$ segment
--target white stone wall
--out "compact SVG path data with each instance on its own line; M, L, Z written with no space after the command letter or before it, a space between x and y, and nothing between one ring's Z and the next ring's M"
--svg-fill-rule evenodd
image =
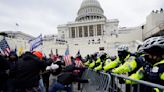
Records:
M161 30L161 27L160 26L164 24L164 12L162 12L154 13L156 12L152 13L154 12L150 13L150 15L148 15L146 19L146 23L144 27L144 33L143 31L144 35L144 38L146 38L150 36L155 33L156 33Z
M6 39L11 49L11 50L15 50L16 47L18 51L19 48L23 48L24 51L29 51L30 45L29 47L28 40L19 39L15 39L9 38L6 37ZM0 36L0 40L4 39L2 38L4 37Z
M66 25L62 25L57 27L58 31L58 38L63 38L61 39L69 38L69 30L67 26Z
M110 20L106 22L105 25L104 31L106 32L105 35L118 34L118 27L119 21L118 20L112 21Z

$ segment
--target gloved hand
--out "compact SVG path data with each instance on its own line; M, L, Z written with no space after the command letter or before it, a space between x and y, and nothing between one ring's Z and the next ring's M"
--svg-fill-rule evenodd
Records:
M106 71L106 73L111 74L111 71Z
M146 64L146 62L145 57L141 56L137 58L136 59L137 64L142 65L140 66L145 66Z
M122 78L118 78L120 84L124 84L125 82L126 81Z
M148 65L143 66L143 69L146 74L149 74L150 73L152 68L151 65L147 64Z
M46 67L46 71L48 71L52 69L50 68L52 67L48 66Z
M56 64L52 63L51 66L47 66L46 69L46 71L53 70L55 70L59 68L60 67Z
M54 70L55 70L59 68L59 65L55 64L52 63L51 65L51 69Z

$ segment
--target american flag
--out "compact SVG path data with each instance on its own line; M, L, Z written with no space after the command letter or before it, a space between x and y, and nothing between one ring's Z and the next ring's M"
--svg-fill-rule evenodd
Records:
M65 52L64 61L65 62L65 66L72 65L71 56L69 54L69 48L67 48Z
M78 56L81 56L80 51L80 49L76 55L77 56L75 60L75 66L79 68L85 67L84 66L81 60ZM75 71L73 72L78 74L80 71L81 70L73 70Z
M9 55L10 51L11 51L9 46L5 38L4 39L0 41L0 47L5 55Z

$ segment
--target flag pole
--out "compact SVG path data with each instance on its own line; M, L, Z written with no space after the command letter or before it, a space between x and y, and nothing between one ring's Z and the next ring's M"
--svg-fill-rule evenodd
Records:
M43 52L43 38L41 38L42 42L41 47L41 52ZM41 33L41 35L42 35L42 34Z
M19 31L19 24L18 23L14 24L16 25L16 31Z

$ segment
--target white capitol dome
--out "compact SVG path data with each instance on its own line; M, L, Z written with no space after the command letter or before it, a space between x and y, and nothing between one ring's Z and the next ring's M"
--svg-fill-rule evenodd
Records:
M76 19L76 21L83 21L87 20L100 19L105 18L104 14L103 16L104 13L103 9L101 7L100 3L96 0L84 0L81 5L80 9L78 10L78 14L76 15L78 15Z

